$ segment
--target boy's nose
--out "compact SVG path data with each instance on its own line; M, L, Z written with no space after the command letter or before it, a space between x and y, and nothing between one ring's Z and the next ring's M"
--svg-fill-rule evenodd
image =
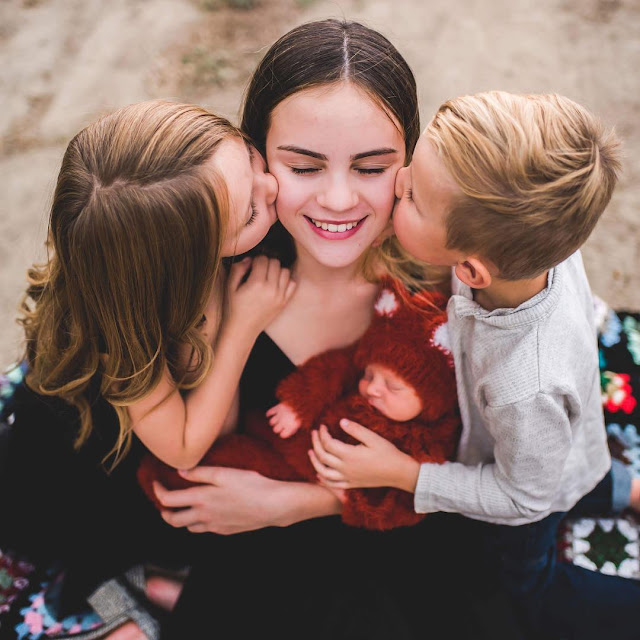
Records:
M395 184L395 194L398 199L400 199L404 196L406 177L410 167L403 167L397 172Z

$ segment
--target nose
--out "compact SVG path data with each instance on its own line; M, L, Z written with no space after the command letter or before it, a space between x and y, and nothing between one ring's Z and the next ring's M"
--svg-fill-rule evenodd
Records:
M270 205L274 204L278 193L278 184L276 179L272 174L267 171L266 163L263 157L254 146L252 149L252 167L254 174L254 185L260 193L264 193L266 204Z
M265 196L267 204L270 205L274 204L277 197L278 191L278 184L276 178L270 173L265 173L260 175L261 179L264 183Z
M380 397L381 393L381 385L379 380L375 376L372 380L368 381L367 388L367 395L374 397Z
M402 198L405 190L405 186L407 174L410 168L407 167L403 167L397 172L395 184L395 194L398 199Z
M328 182L318 195L317 198L318 204L324 208L338 212L347 211L355 207L358 203L358 194L351 184L348 178L341 176L328 177Z

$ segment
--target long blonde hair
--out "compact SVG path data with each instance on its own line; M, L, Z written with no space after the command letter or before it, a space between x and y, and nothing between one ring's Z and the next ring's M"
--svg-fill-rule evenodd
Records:
M115 467L131 445L131 428L126 407L145 396L157 385L167 365L181 387L186 371L180 369L175 347L184 342L192 348L188 370L198 384L211 365L211 351L197 328L215 281L228 214L226 184L208 161L222 140L241 135L229 122L197 106L157 100L126 106L86 127L70 141L62 162L49 219L48 262L28 270L29 285L21 306L29 370L26 383L39 394L60 397L78 409L81 422L75 445L80 448L92 432L91 404L97 393L115 408L119 422L119 435L109 455Z

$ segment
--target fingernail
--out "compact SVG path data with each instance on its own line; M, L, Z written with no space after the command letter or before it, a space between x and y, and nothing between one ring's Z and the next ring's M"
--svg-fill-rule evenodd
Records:
M348 424L348 420L346 419L341 419L340 421L340 425L343 426L347 426Z

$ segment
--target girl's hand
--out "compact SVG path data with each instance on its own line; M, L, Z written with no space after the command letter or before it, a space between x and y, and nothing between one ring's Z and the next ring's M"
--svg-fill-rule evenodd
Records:
M185 527L193 533L211 532L224 535L253 530L269 526L277 525L277 510L273 508L273 492L276 488L277 482L252 471L220 467L211 467L201 466L190 470L178 472L185 478L201 485L180 490L167 490L158 483L154 483L154 489L157 497L163 506L173 510L162 511L161 514L165 521L175 527Z
M154 483L155 493L162 505L168 509L161 512L162 517L174 527L187 527L189 531L196 533L210 532L224 535L254 530L269 526L285 526L310 518L338 514L341 510L341 503L334 492L313 483L286 482L269 479L253 471L229 468L200 466L180 474L185 478L200 485L181 490L168 491L158 483Z
M288 269L282 267L278 259L270 259L265 256L258 256L252 259L247 258L232 265L227 282L227 307L226 324L234 329L244 328L252 335L256 336L270 324L289 301L295 289L295 284ZM244 279L250 268L248 278Z
M300 420L294 410L288 405L284 403L280 403L267 410L266 415L269 419L269 423L272 427L274 432L278 434L283 438L287 438L296 433L301 425Z
M318 475L320 483L328 488L340 490L359 488L386 487L394 487L411 492L415 491L420 465L417 461L395 447L392 443L363 426L345 419L339 421L342 429L362 444L350 445L331 437L326 427L322 425L319 430L312 431L313 450L308 451L311 461Z

